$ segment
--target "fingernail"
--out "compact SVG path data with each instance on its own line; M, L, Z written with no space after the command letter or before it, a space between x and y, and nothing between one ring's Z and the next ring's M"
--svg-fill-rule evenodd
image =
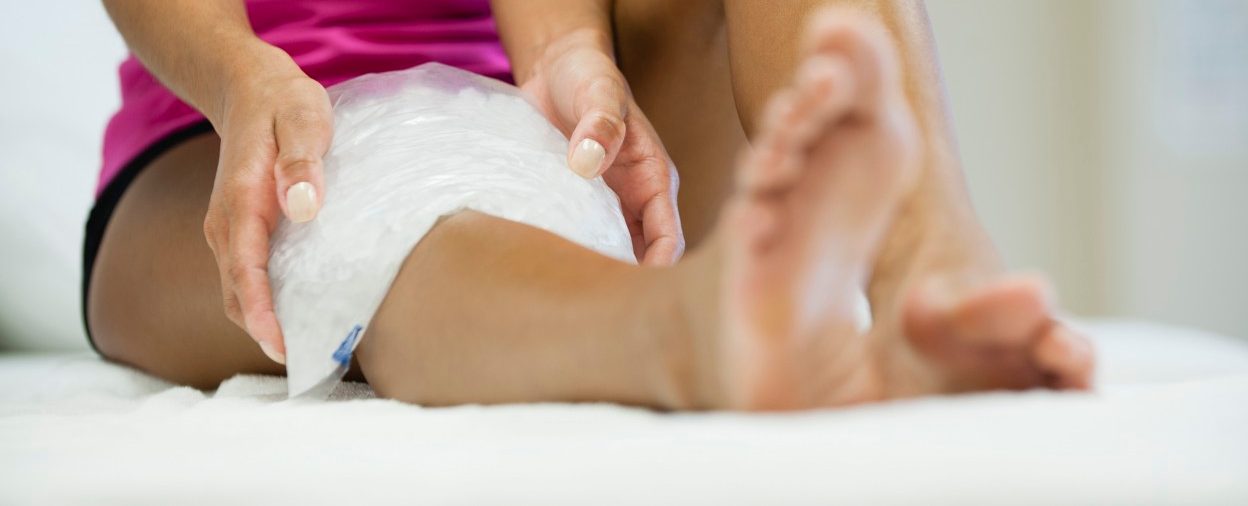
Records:
M269 343L261 342L259 344L263 352L272 360L280 364L285 365L285 356L275 351Z
M317 212L317 207L316 190L309 182L300 182L293 185L287 190L286 197L287 210L289 219L296 223L303 223L312 220L315 216Z
M586 138L577 145L570 162L571 169L581 176L588 179L594 177L598 174L598 170L606 154L603 146L595 140Z

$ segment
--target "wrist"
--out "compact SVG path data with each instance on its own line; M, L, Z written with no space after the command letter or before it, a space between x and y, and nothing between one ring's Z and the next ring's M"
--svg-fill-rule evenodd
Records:
M544 73L544 68L570 52L588 50L600 53L614 61L615 57L611 34L605 29L594 27L583 27L560 32L552 33L546 36L539 36L531 50L527 52L527 57L513 58L513 72L517 85L522 86L527 82Z
M590 45L608 55L613 54L612 37L612 13L614 1L610 0L490 0L491 6L500 38L512 63L513 73L519 85L528 81L535 71L534 67L550 51L573 40Z

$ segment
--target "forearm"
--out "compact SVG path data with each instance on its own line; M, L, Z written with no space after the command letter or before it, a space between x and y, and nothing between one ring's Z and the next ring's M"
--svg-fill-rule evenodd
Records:
M216 125L220 125L224 112L224 104L230 92L251 80L276 73L300 72L298 68L284 52L260 40L252 31L242 0L103 0L107 11L132 52L162 83L181 99L197 109Z
M577 44L588 44L613 57L613 50L611 26L611 0L490 0L494 15L503 44L508 54L517 83L524 84L533 76L535 64L552 45L570 36L575 37Z

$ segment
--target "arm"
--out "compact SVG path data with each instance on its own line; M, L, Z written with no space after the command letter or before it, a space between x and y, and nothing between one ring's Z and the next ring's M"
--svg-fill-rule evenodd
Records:
M181 0L104 0L104 6L132 52L161 83L181 99L201 112L216 126L223 117L223 98L231 83L237 83L255 75L262 69L290 72L299 70L286 54L257 38L251 28L241 0L213 1Z
M571 34L575 34L586 45L608 56L613 56L610 0L492 0L491 4L500 35L509 57L517 83L522 85L533 77L534 67L544 51L553 43Z
M492 0L494 15L518 85L532 97L548 118L570 138L568 162L574 172L588 178L601 175L619 196L638 260L650 265L670 265L683 253L684 241L676 206L677 174L654 129L634 101L626 80L615 63L610 0Z
M270 235L283 214L296 223L313 219L324 196L320 160L328 148L332 132L330 105L324 88L306 76L285 52L260 40L252 31L241 0L104 0L105 7L133 53L171 91L205 115L221 137L221 152L214 186L203 230L219 266L226 315L247 331L276 362L284 361L284 343L272 305L267 269Z

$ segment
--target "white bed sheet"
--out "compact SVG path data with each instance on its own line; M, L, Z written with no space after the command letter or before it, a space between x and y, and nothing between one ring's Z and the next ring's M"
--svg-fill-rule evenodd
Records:
M1101 354L1100 391L1092 396L1038 392L939 398L789 415L663 414L608 405L524 405L489 407L424 408L375 399L364 385L347 384L330 403L284 402L285 383L281 378L248 376L228 380L215 393L174 386L84 354L0 356L0 504L354 504L370 501L409 503L634 504L890 504L1248 504L1248 347L1243 342L1183 329L1127 322L1089 324Z

